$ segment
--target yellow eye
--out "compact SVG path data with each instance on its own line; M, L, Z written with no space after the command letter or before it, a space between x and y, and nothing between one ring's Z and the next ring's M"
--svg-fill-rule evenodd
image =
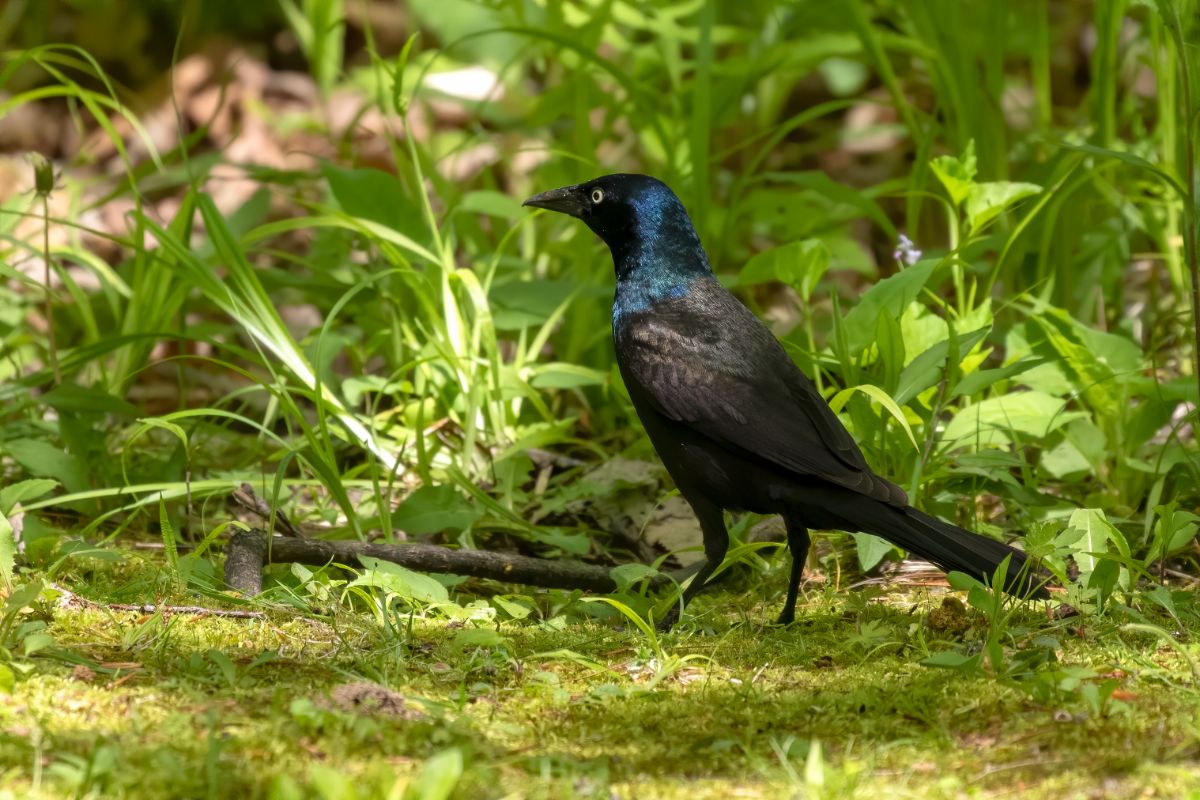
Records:
M604 198L604 194L602 190L598 188L592 189L591 199L594 204L600 203Z

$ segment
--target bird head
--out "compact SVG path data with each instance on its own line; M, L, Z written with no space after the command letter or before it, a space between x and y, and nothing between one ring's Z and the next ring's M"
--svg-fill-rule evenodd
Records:
M581 220L609 246L620 274L630 259L663 247L699 247L699 242L689 217L680 200L668 186L653 177L637 174L611 174L583 183L552 190L534 196L526 200L523 205L563 213Z

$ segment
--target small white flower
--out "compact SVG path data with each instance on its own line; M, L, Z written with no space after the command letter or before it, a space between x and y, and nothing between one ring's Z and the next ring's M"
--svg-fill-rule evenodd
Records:
M913 241L908 238L905 234L900 233L897 245L893 253L893 258L897 261L909 266L914 264L920 259L923 254L921 250L917 249Z

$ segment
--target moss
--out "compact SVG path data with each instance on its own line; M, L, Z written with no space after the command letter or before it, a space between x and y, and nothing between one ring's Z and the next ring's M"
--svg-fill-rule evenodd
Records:
M893 591L874 597L830 593L806 599L802 621L786 630L767 625L779 586L704 597L691 620L656 646L639 634L588 620L562 626L533 621L496 624L485 648L472 645L460 623L414 617L411 633L387 634L367 615L342 610L329 619L270 609L262 620L65 608L53 610L48 630L54 642L0 706L0 782L19 797L50 798L92 792L99 797L384 797L415 779L437 754L457 749L464 767L455 796L699 798L758 797L963 797L1018 792L1027 797L1181 796L1192 783L1200 753L1189 667L1180 652L1107 623L1091 622L1086 637L1034 613L1019 614L1005 637L1011 663L1036 640L1050 659L1011 674L935 669L920 663L961 633L968 609L922 591ZM74 591L108 602L121 579L154 586L157 566L145 561L75 577Z
M972 620L965 605L957 597L949 596L942 600L940 605L928 614L928 625L931 631L957 638L966 633L972 626Z

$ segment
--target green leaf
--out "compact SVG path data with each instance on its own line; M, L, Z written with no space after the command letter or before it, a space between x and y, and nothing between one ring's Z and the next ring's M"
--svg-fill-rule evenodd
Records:
M916 357L901 372L894 398L897 404L903 406L926 389L937 383L943 372L949 348L949 339L945 339L933 345ZM967 354L992 330L990 325L959 336L958 343L960 354Z
M608 372L568 363L560 362L553 362L535 367L530 384L536 388L570 389L585 386L602 385L608 376Z
M53 479L37 478L18 482L0 489L0 512L9 513L20 503L39 498L52 491L59 486L59 482Z
M1052 476L1061 480L1080 476L1091 472L1094 464L1080 452L1070 440L1064 440L1040 456L1039 464Z
M1120 337L1081 336L1082 326L1062 310L1038 305L1032 321L1045 338L1037 347L1044 349L1048 347L1058 358L1054 364L1068 374L1072 384L1089 406L1105 418L1115 419L1124 415L1127 403L1127 392L1124 383L1125 376L1114 371L1115 366L1128 371L1136 370L1143 364L1140 355L1131 353L1125 344L1120 343Z
M77 457L47 442L36 439L26 438L7 441L0 445L0 452L6 452L29 473L35 476L53 478L60 482L69 492L80 492L89 488L86 469Z
M465 628L457 633L451 643L451 647L456 650L462 651L467 649L503 647L509 643L507 639L495 630L490 628Z
M1097 605L1103 608L1107 599L1113 592L1121 576L1122 568L1115 560L1104 558L1098 560L1088 577L1086 583L1087 587L1097 591Z
M857 555L861 569L865 571L871 570L876 566L890 553L894 551L894 546L882 538L868 534L856 532L851 533L855 541Z
M977 173L977 164L974 141L971 139L961 157L943 156L934 159L930 164L931 169L946 189L955 206L960 205L967 197L974 183L974 178Z
M1036 391L1023 391L984 400L967 407L954 416L945 428L943 439L949 446L1005 444L1010 441L1009 434L1040 440L1064 424L1083 416L1081 412L1064 412L1066 400Z
M837 57L832 57L818 64L818 69L831 93L836 97L844 97L854 95L863 87L870 75L868 68L859 61Z
M877 363L883 368L882 385L889 393L894 391L899 381L899 375L904 366L906 355L905 342L899 320L885 310L878 315L876 335Z
M347 586L368 586L375 587L404 598L427 603L443 603L449 600L447 588L430 576L407 569L397 564L368 556L360 555L357 557L367 570Z
M393 108L397 113L404 114L408 105L408 98L404 96L404 74L413 48L420 36L420 30L414 32L409 36L399 54L397 55L392 73L393 80L392 87L392 94Z
M392 525L411 535L424 535L448 530L461 531L483 516L481 511L449 485L427 485L415 490L392 514Z
M567 280L543 280L539 281L513 281L495 284L488 293L492 306L494 324L498 330L518 330L524 327L540 325L547 321L568 299L576 287L574 282Z
M234 239L223 216L209 196L189 191L185 198L194 200L200 212L216 261L222 265L223 273L198 258L193 249L172 230L166 230L144 214L137 214L137 219L158 241L164 253L163 262L203 292L215 305L238 321L250 336L293 374L303 384L317 392L315 399L336 418L355 441L372 452L389 468L400 469L395 452L356 416L348 411L326 385L319 384L311 366L280 316L276 303L263 286L258 272L251 264L246 254L245 243ZM345 514L354 518L353 508L345 489L333 474L333 468L323 455L310 448L308 460Z
M634 584L642 580L659 574L658 570L649 565L637 563L629 563L619 565L610 569L610 575L617 586L617 592L625 592Z
M885 310L898 320L906 307L918 297L939 262L934 259L926 259L891 276L880 281L863 294L858 303L845 316L842 321L851 354L856 355L862 352L874 341L878 317Z
M506 21L510 19L505 8L493 3L480 4L471 0L408 0L404 6L406 16L428 36L440 43L456 42L452 52L457 59L467 59L469 63L498 68L519 58L522 50L533 51L537 45L525 38L501 32ZM484 31L495 32L499 35L477 36Z
M559 548L574 555L585 556L590 553L592 544L591 538L587 534L581 533L570 533L557 528L540 527L529 531L527 535L535 541Z
M1188 193L1183 183L1174 176L1143 158L1132 153L1108 149L1088 144L1064 144L1059 145L1064 149L1115 159L1152 173L1161 179L1177 193L1180 198L1186 201Z
M463 772L463 756L459 749L451 748L435 755L426 761L413 783L410 790L415 800L447 800L460 780Z
M1183 517L1184 521L1180 526L1171 531L1171 535L1164 540L1163 545L1164 555L1171 555L1190 545L1196 536L1196 531L1200 527L1197 516L1182 510L1177 516Z
M325 161L321 167L333 197L342 211L350 216L376 223L404 234L418 243L428 244L429 239L428 232L423 222L424 217L419 207L406 194L396 176L376 169L364 168L356 169L344 168Z
M1128 546L1123 535L1108 521L1103 509L1076 509L1069 518L1067 534L1073 534L1069 537L1059 537L1068 541L1071 552L1079 568L1079 582L1087 586L1092 572L1096 570L1103 556L1109 549L1108 544L1112 543L1121 555L1128 556Z
M829 404L835 413L839 413L852 394L858 392L866 395L880 404L901 426L915 449L919 449L911 428L902 410L890 396L879 387L871 384L861 384L841 390L829 400Z
M1047 363L1045 359L1038 357L1028 357L999 368L977 371L965 376L955 385L949 397L972 396L997 383L1023 373L1038 366Z
M232 687L236 685L238 676L238 669L230 657L220 650L213 648L207 650L206 655L210 662L218 668L229 686Z
M27 635L21 642L23 655L30 656L55 644L55 640L53 636L44 632L38 632Z
M657 646L658 641L656 631L646 620L629 606L621 601L611 597L584 597L581 602L588 603L602 603L610 606L615 609L639 629L653 645Z
M323 93L330 90L342 66L342 61L345 20L341 0L305 0L302 10L295 5L294 0L279 0L280 7L288 21L307 59L313 76Z
M1009 182L1000 181L975 184L969 190L966 207L968 228L973 231L977 231L1007 208L1022 199L1038 194L1042 191L1042 187L1031 183Z
M327 800L352 800L358 796L358 782L349 775L341 772L335 768L316 763L308 764L306 772L306 781L311 787L311 796ZM314 730L323 725L328 725L332 715L306 700L307 706L294 700L289 709L294 719L301 724L311 726ZM298 786L293 794L287 795L277 789L273 797L285 797L290 799L304 796Z
M898 234L893 224L879 204L863 191L848 186L832 179L825 173L818 170L774 175L780 182L806 188L810 190L826 201L832 201L852 207L877 224L886 235L888 240L894 241Z
M947 573L947 580L951 588L957 591L965 591L970 592L971 590L984 588L983 582L974 576L957 570L953 570Z
M36 579L31 582L19 585L9 594L4 604L4 614L15 612L35 602L41 594L45 586L41 579Z
M5 664L0 664L0 693L11 695L15 687L15 675L11 668Z
M189 445L188 436L183 427L168 420L156 417L138 419L139 427L132 433L127 441L127 446L146 432L152 429L165 430L177 439L186 450Z
M178 538L167 511L165 501L160 494L159 503L159 515L160 531L164 547L165 558L171 574L175 580L180 580L185 576L181 576L177 542Z
M815 287L829 267L830 255L828 247L819 239L805 239L760 252L749 259L738 275L738 285L752 285L776 281L791 285L805 302L809 300Z
M517 200L506 194L489 190L470 192L464 195L456 210L461 212L476 213L510 219L520 216L522 212L521 204Z
M71 383L63 383L42 396L44 402L59 411L102 413L108 413L128 417L136 417L139 412L135 406L97 387L86 387Z
M1143 593L1143 596L1159 605L1164 609L1178 622L1179 618L1176 608L1171 590L1164 586L1160 585L1154 585Z
M16 546L14 526L4 513L0 511L0 581L6 589L11 587L15 562Z
M1141 347L1138 343L1123 335L1094 329L1071 318L1075 333L1084 346L1090 351L1097 361L1112 370L1116 376L1120 377L1122 373L1134 373L1144 368L1146 360Z
M405 391L411 391L411 384L406 385L403 381L390 381L379 375L362 375L345 378L341 384L341 391L350 407L358 407L367 393L386 394L397 395Z
M980 654L968 655L952 650L948 650L932 654L920 662L924 666L970 672L974 671L978 666Z
M492 605L514 619L519 620L525 619L532 613L534 609L528 606L510 599L502 595L496 595L490 598Z
M967 602L970 607L985 613L989 612L993 605L993 596L982 583L967 590Z

